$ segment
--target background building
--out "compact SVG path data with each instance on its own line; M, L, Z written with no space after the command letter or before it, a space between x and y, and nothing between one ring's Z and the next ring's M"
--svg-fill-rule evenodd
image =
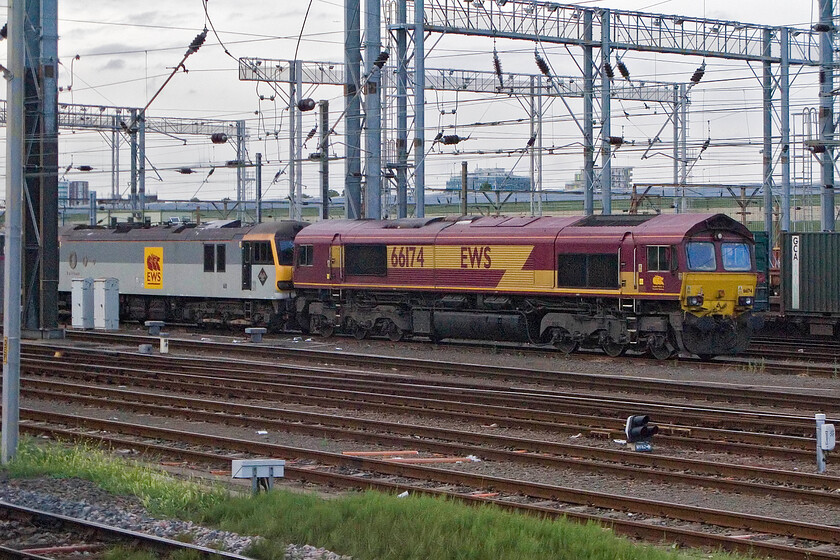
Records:
M612 182L612 192L629 192L633 182L633 171L634 167L611 166ZM584 188L584 170L576 172L574 181L565 185L565 191L582 191ZM601 167L595 167L594 172L594 184L595 192L601 192L599 177L601 173Z
M473 191L489 190L498 191L529 191L531 187L530 178L522 176L514 175L503 168L477 168L473 171L468 173L467 180L467 189ZM447 190L461 190L461 174L451 176L447 181L446 186Z

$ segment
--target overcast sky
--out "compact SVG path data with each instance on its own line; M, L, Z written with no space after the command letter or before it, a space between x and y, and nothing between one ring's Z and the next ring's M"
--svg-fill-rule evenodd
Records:
M262 152L267 162L263 175L267 184L287 161L288 125L283 103L268 86L238 80L236 57L293 58L309 0L208 0L209 16L231 56L226 55L212 31L202 49L187 60L188 73L178 73L148 110L150 115L249 121L249 155ZM202 0L124 2L115 0L59 0L60 68L60 101L84 104L143 107L179 60L195 35L208 24ZM761 115L755 108L761 92L752 71L760 73L760 66L710 60L706 80L692 92L691 140L761 139ZM186 147L180 139L147 136L149 159L158 170L147 175L147 189L165 198L218 198L235 195L234 172L220 170L203 183L211 167L236 157L231 145L215 146L208 139L188 138ZM521 147L527 139L527 125L468 126L506 119L528 119L519 101L513 99L429 94L426 120L430 139L437 128L471 136L459 148L469 152ZM808 27L817 15L817 0L622 0L582 3L582 5L732 20L768 25ZM560 102L545 108L544 143L558 150L545 160L544 186L561 188L581 165L579 133ZM300 60L343 61L343 0L313 0L299 46ZM94 189L110 193L110 150L98 133L63 131L60 164L94 166L92 173L68 172L67 179L89 180ZM692 172L696 181L760 181L760 145L740 148L710 150ZM481 39L446 37L428 55L427 66L492 70L492 43ZM629 52L624 59L634 79L685 82L702 60ZM613 130L642 143L651 138L662 125L664 109L631 102L613 103ZM450 149L429 156L427 185L439 188L462 158L470 161L470 168L500 166L527 175L527 158L489 158L472 154L462 155ZM497 42L504 70L536 74L532 42ZM616 165L633 165L638 180L670 180L671 162L663 157L641 161L639 152L616 157ZM794 112L818 102L813 77L803 75L793 84ZM558 73L577 73L572 59L563 47L549 49L549 58ZM336 114L343 108L340 88L322 87L306 92L315 99L329 99ZM317 195L317 176L314 164L305 171L306 192ZM286 196L288 182L283 176L266 194L270 198ZM128 183L128 151L121 153L121 190L125 193ZM335 162L331 171L335 188L342 191L343 162ZM180 175L175 169L188 166L197 172L192 175ZM314 125L314 114L309 114L303 128L306 132ZM335 155L344 155L340 144L334 148ZM303 152L315 151L314 140ZM579 59L580 49L570 49ZM670 138L670 125L663 136Z

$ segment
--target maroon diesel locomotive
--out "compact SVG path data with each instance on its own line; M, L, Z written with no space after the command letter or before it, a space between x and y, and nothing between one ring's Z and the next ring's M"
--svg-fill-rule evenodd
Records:
M551 344L566 354L582 346L598 346L613 357L631 348L665 359L680 350L706 357L736 353L747 345L753 325L752 313L757 278L752 235L745 227L723 214L680 214L571 217L470 217L365 221L334 220L311 224L295 236L294 280L298 324L327 337L338 328L362 338L369 334L388 335L393 341L412 334L437 340L447 338L504 340Z

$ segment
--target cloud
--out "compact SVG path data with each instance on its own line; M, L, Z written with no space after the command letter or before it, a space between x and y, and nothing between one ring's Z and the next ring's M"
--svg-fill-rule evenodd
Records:
M124 60L115 58L110 60L104 65L100 67L99 71L112 70L120 70L124 69L126 65Z

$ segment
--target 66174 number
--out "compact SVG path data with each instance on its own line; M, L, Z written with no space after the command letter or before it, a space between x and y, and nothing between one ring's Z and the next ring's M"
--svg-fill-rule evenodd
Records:
M409 246L396 246L391 248L390 261L391 268L423 268L425 263L424 252L423 247Z

